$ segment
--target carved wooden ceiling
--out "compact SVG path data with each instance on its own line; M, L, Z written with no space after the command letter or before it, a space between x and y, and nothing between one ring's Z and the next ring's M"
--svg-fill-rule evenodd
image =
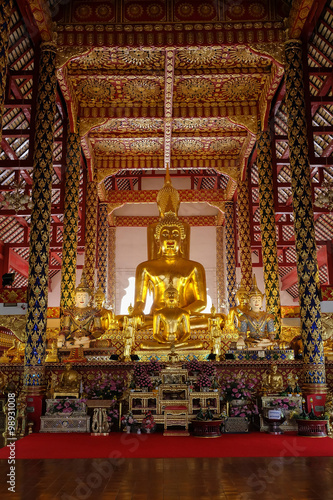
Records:
M182 197L192 209L204 200L212 208L199 223L195 209L186 215L196 217L197 224L223 224L223 202L237 197L237 180L243 177L250 163L251 208L254 222L251 231L253 252L260 252L256 167L254 152L258 126L265 126L274 119L276 170L278 242L281 277L287 276L295 260L285 242L293 239L288 161L288 144L283 85L284 43L287 27L290 35L308 40L308 63L311 68L309 99L318 100L312 106L313 123L318 126L313 141L314 163L313 178L319 190L324 180L332 180L332 163L333 127L331 74L325 72L332 64L332 24L333 0L301 1L291 7L292 1L255 0L222 1L174 0L118 0L100 1L50 0L47 5L41 0L15 0L11 23L8 75L0 159L0 190L2 196L19 184L27 195L31 192L33 137L33 98L36 81L34 57L38 56L38 42L51 40L57 33L57 74L59 83L55 135L52 207L50 276L59 271L61 263L64 181L67 125L80 133L83 154L80 190L80 215L79 252L84 252L84 211L86 178L98 180L100 201L108 201L111 210L123 205L137 207L142 201L143 183L164 176L166 163L170 165L172 178L188 179L188 189L183 190ZM16 285L26 284L30 214L28 205L16 212L4 202L0 214L0 239L4 242L11 266L18 274ZM332 241L332 215L326 210L316 209L316 228L319 241ZM131 213L124 211L115 223L131 225ZM293 277L286 289L291 290L296 281ZM146 202L154 194L145 191Z

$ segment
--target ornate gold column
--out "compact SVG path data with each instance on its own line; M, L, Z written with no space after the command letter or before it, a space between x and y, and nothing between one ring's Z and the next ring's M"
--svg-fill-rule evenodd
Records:
M225 249L224 240L224 228L221 226L217 226L216 229L216 275L217 297L217 311L220 312L225 305L225 264L224 247Z
M6 78L8 59L8 50L9 42L10 26L9 28L11 14L12 10L13 0L1 0L0 5L0 80L1 84L0 85L0 143L2 137L3 115L5 95L6 83Z
M42 392L45 384L44 377L44 367L48 293L49 267L49 252L53 159L54 121L56 110L56 74L55 65L56 47L54 43L42 43L39 73L38 92L36 108L36 127L34 151L32 196L33 206L31 215L30 236L29 274L28 281L28 302L26 332L25 365L24 370L24 383L29 394L38 394Z
M99 205L99 217L98 240L98 258L97 281L97 288L101 287L104 293L107 294L107 276L108 254L108 209L107 204L104 203Z
M260 227L261 229L261 235L263 266L265 284L266 306L266 311L273 314L276 333L280 336L281 328L281 316L280 293L276 233L274 202L273 177L272 165L271 144L269 131L258 132L257 141L257 160L259 180Z
M109 234L108 255L108 280L107 289L108 293L107 295L108 299L108 303L113 311L115 311L116 303L116 289L115 266L115 257L116 227L109 227L108 234Z
M252 284L252 268L251 247L250 224L249 201L248 179L247 175L244 181L238 181L237 192L238 225L239 231L240 258L241 272L241 281L246 290L250 291Z
M302 336L304 347L305 392L326 392L324 355L323 350L320 304L320 286L315 239L315 231L312 200L310 170L305 107L302 58L302 43L298 40L288 40L285 47L286 57L286 101L288 116L288 135L289 145L294 219L295 241L297 257L297 270L299 290Z
M226 249L226 258L227 280L228 302L229 308L236 306L235 294L236 278L236 263L235 244L234 221L234 206L233 202L225 202L225 227Z
M86 218L85 241L85 252L84 265L85 273L88 285L93 293L95 282L96 249L97 235L97 218L98 204L97 183L94 181L87 181L86 208Z
M77 243L78 221L79 199L80 167L80 154L81 150L80 141L80 135L77 133L69 133L67 140L67 149L66 170L65 185L64 218L63 240L62 253L61 282L61 295L60 300L61 318L63 311L70 308L74 305L75 301L76 270L77 256Z

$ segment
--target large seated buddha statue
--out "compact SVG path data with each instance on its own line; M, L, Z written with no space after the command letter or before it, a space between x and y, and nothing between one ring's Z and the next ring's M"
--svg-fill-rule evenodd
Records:
M142 318L142 327L148 329L153 327L153 317L162 309L166 315L167 302L168 298L166 292L171 282L177 293L177 308L183 311L183 317L189 315L191 328L207 327L207 316L199 313L205 309L207 301L206 292L206 280L204 267L200 263L191 260L184 256L183 246L186 240L187 229L177 216L178 209L177 192L171 185L170 180L167 180L167 190L159 192L159 200L167 211L163 211L159 221L153 228L154 240L157 247L156 257L141 263L137 266L135 282L135 298L133 316L138 316ZM157 335L156 331L154 341L141 344L141 348L145 349L160 348L170 348L171 344L165 335ZM202 348L201 343L183 339L181 334L177 333L173 343L177 346L181 347ZM149 314L144 316L144 311L148 292L153 293L153 303ZM170 310L166 317L171 315Z

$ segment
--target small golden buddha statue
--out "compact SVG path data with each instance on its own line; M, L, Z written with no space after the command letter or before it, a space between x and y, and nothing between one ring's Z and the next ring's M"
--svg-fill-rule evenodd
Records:
M102 325L101 318L96 309L90 306L92 295L91 291L86 281L85 274L83 270L81 281L75 292L75 306L63 312L63 325L59 337L58 345L60 345L67 341L69 346L80 347L78 346L89 347L91 338L96 338L104 332Z
M150 342L144 342L139 346L143 349L170 349L173 347L178 349L191 348L201 348L203 343L189 340L190 334L190 314L186 309L179 307L179 297L178 290L172 284L172 279L164 293L164 301L166 305L159 309L155 310L153 318L153 335L154 341Z
M244 339L247 346L253 349L265 349L272 346L274 344L275 332L274 319L272 315L261 310L264 296L258 288L257 285L255 276L254 274L252 287L248 295L249 299L249 307L248 311L242 313L239 317L240 326L239 328L240 334Z
M228 314L226 323L225 328L229 327L234 330L235 325L238 326L240 321L240 315L245 314L249 311L249 304L248 306L249 299L248 292L242 282L235 295L237 303L236 307L231 307Z
M78 394L80 390L81 375L77 371L73 369L70 363L67 363L65 367L65 371L61 374L60 379L54 389L54 394L69 394L73 393Z
M265 394L280 394L284 390L284 386L282 374L278 372L278 368L276 364L272 364L270 368L263 374L262 383L262 389Z
M119 326L118 322L112 310L105 307L105 295L101 286L97 291L94 296L94 306L97 311L96 315L101 318L101 327L104 332L111 330L117 329ZM95 329L94 336L99 333L99 329Z

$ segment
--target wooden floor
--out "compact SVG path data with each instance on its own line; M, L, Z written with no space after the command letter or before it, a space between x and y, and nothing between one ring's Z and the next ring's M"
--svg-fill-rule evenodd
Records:
M16 481L16 493L9 492L6 475L9 471L9 464L4 460L0 460L0 498L15 500L90 500L185 500L189 499L220 500L333 500L333 457L318 457L316 458L204 458L172 459L133 459L17 460L15 465Z

